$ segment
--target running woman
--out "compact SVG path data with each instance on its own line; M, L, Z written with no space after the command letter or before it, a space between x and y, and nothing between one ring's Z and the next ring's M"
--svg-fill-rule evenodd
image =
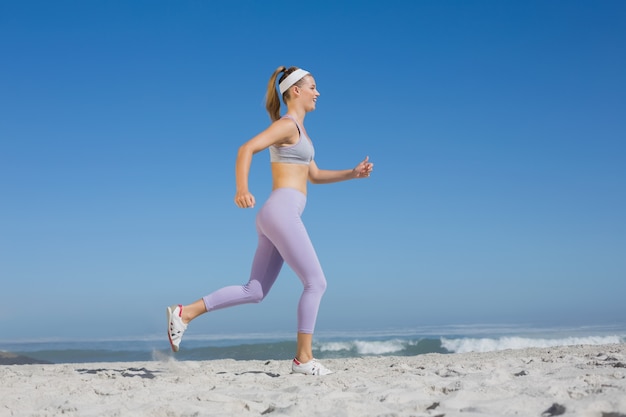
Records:
M297 275L304 286L297 310L297 345L295 357L292 362L292 372L310 375L325 375L333 373L313 357L312 340L320 302L326 288L326 279L313 246L301 218L306 203L307 181L317 185L371 176L373 165L367 157L353 169L343 170L322 170L315 164L313 144L304 127L304 119L307 113L315 110L317 99L320 95L313 77L308 71L294 67L287 68L281 65L270 77L266 97L266 108L272 121L271 125L239 148L236 163L236 187L235 204L241 208L253 208L257 202L248 187L248 178L253 155L269 147L273 184L273 190L268 199L257 214L256 221L258 244L252 265L249 281L244 285L224 287L188 305L174 305L167 308L168 335L172 350L177 353L184 333L190 321L205 313L246 303L259 303L265 298L276 280L285 261ZM286 114L280 117L281 97L287 108ZM280 96L276 88L276 81L279 75L278 85Z

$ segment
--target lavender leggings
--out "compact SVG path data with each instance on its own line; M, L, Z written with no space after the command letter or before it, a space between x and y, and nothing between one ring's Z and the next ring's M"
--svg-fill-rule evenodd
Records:
M267 201L257 214L256 223L259 239L252 266L249 282L242 286L227 286L203 297L207 312L247 303L260 303L265 297L276 280L284 261L288 264L301 280L304 286L298 307L298 332L312 334L314 329L320 302L326 287L326 280L316 254L305 227L300 218L306 204L306 196L297 190L290 188L280 188L273 191Z

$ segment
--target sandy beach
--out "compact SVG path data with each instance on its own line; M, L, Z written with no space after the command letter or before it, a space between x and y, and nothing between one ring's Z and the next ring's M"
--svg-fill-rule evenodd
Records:
M430 354L411 357L371 357L324 360L325 364L336 371L333 375L317 377L290 374L289 361L177 361L173 360L113 363L0 365L0 416L323 416L553 416L626 417L626 344L498 351L486 353Z

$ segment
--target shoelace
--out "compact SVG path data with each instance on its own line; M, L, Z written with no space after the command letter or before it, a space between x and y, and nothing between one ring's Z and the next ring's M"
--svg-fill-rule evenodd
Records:
M320 365L317 360L313 359L312 362L313 362L312 365L311 371L313 375L319 375L320 372L322 367Z

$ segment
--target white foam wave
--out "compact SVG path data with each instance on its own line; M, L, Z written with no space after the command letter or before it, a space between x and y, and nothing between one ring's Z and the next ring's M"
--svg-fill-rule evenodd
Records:
M503 337L495 339L489 338L469 338L451 339L441 338L442 347L451 352L459 353L472 352L485 352L512 349L539 348L543 348L560 346L583 345L594 345L622 343L622 337L614 335L610 336L567 337L567 338L550 339L514 337Z
M319 348L320 351L330 352L349 351L352 349L353 345L349 342L329 342L327 343L323 343Z
M401 341L397 340L390 340L388 341L373 342L371 341L367 342L363 341L354 341L355 345L359 354L368 355L377 355L393 353L398 352L404 350L406 346L406 342Z
M371 341L353 340L355 341L331 342L324 343L319 346L320 351L328 352L351 351L355 351L359 354L364 355L379 355L395 353L404 350L411 342L400 340Z

